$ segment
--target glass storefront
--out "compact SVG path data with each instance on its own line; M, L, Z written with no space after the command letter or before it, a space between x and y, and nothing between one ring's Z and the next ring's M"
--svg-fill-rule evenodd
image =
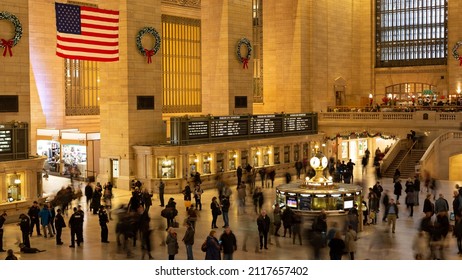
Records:
M50 140L37 140L37 154L41 156L45 156L47 159L46 159L44 168L49 171L54 172L59 172L59 168L61 149L60 144L58 141Z
M86 172L87 158L86 150L86 146L71 144L62 145L62 160L64 164L64 168L63 175L79 175Z

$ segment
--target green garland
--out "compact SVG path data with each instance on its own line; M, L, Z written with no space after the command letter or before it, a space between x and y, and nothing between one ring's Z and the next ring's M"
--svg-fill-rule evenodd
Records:
M383 135L383 134L379 132L375 133L369 133L368 131L365 131L361 132L351 132L347 134L342 135L339 133L332 137L325 137L325 140L330 140L330 141L334 140L338 138L348 139L353 138L364 138L368 137L370 138L381 137L381 138L386 140L390 139L394 139L397 137L394 135Z
M460 61L460 65L462 66L462 57L460 56L459 56L458 52L458 48L462 45L462 41L458 41L454 46L452 50L452 54L455 59Z
M156 54L160 48L161 44L161 38L159 34L154 28L150 27L144 27L144 28L140 30L137 34L136 39L136 45L138 50L141 55L149 57L148 58L148 63L151 63L151 56ZM143 47L142 42L141 43L142 38L146 33L151 34L155 39L155 43L152 49L147 49Z
M237 46L237 57L240 62L243 63L243 68L248 68L248 63L250 59L252 51L252 47L250 42L247 38L243 38L239 40ZM242 57L241 52L241 46L244 44L247 48L247 53L246 57Z
M0 43L0 47L5 48L3 55L4 57L6 54L8 50L11 57L12 53L11 49L12 47L17 45L22 36L23 31L22 30L22 26L18 18L14 15L8 12L4 11L3 11L1 12L0 13L0 20L4 19L9 21L14 25L15 33L14 37L13 38L8 40L4 39L1 39Z

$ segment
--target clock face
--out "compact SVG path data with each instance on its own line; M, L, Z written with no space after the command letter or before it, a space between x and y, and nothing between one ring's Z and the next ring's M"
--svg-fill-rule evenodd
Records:
M322 164L323 168L326 168L328 164L328 160L327 157L323 157L322 160Z
M312 159L311 157L310 164L313 168L315 168L319 167L320 163L320 162L319 158L315 157L313 157Z

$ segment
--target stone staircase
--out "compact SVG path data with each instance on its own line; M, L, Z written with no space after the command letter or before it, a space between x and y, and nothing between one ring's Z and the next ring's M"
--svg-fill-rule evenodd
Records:
M415 170L415 166L420 160L424 154L426 150L424 149L412 149L406 156L407 150L401 150L397 155L386 171L384 172L383 176L392 178L397 167L401 173L401 178L404 179L414 176ZM401 166L398 165L401 163Z

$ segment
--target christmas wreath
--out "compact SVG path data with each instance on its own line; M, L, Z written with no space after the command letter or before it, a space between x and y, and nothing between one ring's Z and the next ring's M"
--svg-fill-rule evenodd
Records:
M453 57L457 60L459 60L459 65L462 66L462 56L459 56L458 51L459 46L461 46L462 45L462 41L458 41L455 45L452 50Z
M149 57L148 58L148 63L152 63L152 61L151 57L157 53L160 48L161 42L161 38L159 34L154 28L150 27L145 27L139 31L136 37L136 42L137 48L141 55ZM152 49L147 49L143 47L142 42L141 43L142 38L146 33L151 34L155 39L155 43Z
M15 34L13 38L8 40L4 39L0 39L0 47L4 48L3 56L6 56L7 51L9 53L10 57L13 55L11 50L13 46L17 45L17 44L22 36L22 26L20 22L16 16L8 12L4 11L0 12L0 20L4 19L9 21L14 24Z
M252 47L250 42L247 38L244 38L240 39L237 45L237 57L239 61L243 64L243 68L245 69L247 68L248 70L248 63L250 59L252 50ZM247 53L246 57L242 57L241 52L241 46L244 44L247 48Z

